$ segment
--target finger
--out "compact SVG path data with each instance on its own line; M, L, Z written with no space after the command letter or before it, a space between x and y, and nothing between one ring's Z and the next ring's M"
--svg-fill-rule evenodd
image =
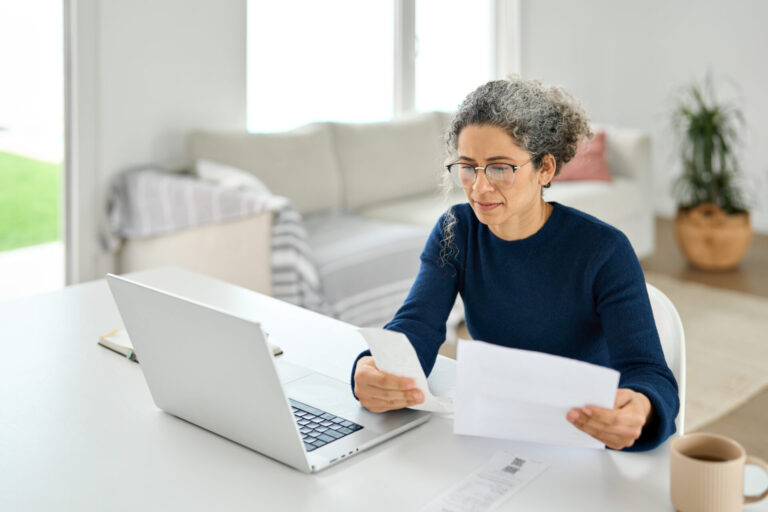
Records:
M375 361L372 356L365 356L358 361L355 378L360 373L364 375L364 380L369 384L384 389L399 389L403 390L412 389L418 389L415 380L411 378L403 377L382 371L376 366Z
M608 409L591 406L587 406L582 409L583 413L591 423L605 429L609 429L620 424L621 420L618 409Z
M377 368L374 358L371 356L363 356L358 360L357 365L360 366L365 365L372 366L376 368Z
M355 376L355 381L354 394L361 401L367 398L375 398L381 400L394 400L406 402L410 405L424 402L424 394L420 389L416 388L406 390L382 388L371 384L370 375L363 373Z
M607 434L604 431L593 424L587 421L583 420L583 416L578 418L572 422L576 427L595 438L605 443L608 441L605 438Z
M364 395L383 400L395 400L412 403L420 403L423 399L423 395L420 390L416 389L408 390L395 390L379 388L374 386L368 386L367 389L363 389L362 391Z
M634 443L635 439L627 437L622 437L616 436L606 435L601 441L609 448L616 450L621 450L625 448L631 447Z
M385 389L403 390L415 388L415 384L412 379L397 376L383 372L370 365L364 365L355 372L355 383Z
M382 389L397 390L403 391L408 390L415 389L416 385L414 379L398 376L375 369L369 367L364 369L366 376L366 381L368 385Z
M371 400L367 401L361 401L362 405L371 412L376 413L383 413L391 410L402 409L402 407L395 407L391 406L384 402Z
M388 399L382 398L375 396L364 394L360 400L361 404L373 412L382 412L390 410L399 409L416 405L417 401L410 399L396 399L398 398Z
M587 421L581 423L577 421L573 425L611 448L618 450L632 445L636 439L635 436L607 431Z
M632 400L621 408L609 409L592 406L587 406L583 408L583 413L595 421L607 427L611 427L619 425L638 425L642 426L645 422L645 416L640 405Z
M610 436L617 436L623 439L637 439L642 429L642 420L633 415L623 415L617 412L615 415L606 420L601 420L573 409L568 415L568 420L582 430L587 431L591 435L595 432L600 432Z
M581 424L589 424L607 432L619 435L633 435L636 431L639 432L644 424L644 420L641 414L633 413L619 409L617 410L601 410L602 415L598 416L595 411L591 414L584 414L584 418L579 419Z
M619 424L615 416L616 412L612 409L595 408L591 406L587 406L582 409L575 408L570 411L567 416L568 421L580 426L588 423L594 427L604 430L610 430Z
M583 430L587 428L591 431L595 430L604 431L608 430L610 426L596 418L590 416L585 413L584 410L576 409L568 413L567 419L578 428Z
M400 409L406 407L407 405L404 401L396 400L386 400L370 397L365 400L361 400L361 403L367 408L373 412L383 412L391 410Z

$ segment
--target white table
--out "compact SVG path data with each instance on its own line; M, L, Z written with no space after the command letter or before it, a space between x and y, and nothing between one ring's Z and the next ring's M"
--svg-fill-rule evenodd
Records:
M501 510L572 511L581 510L672 511L668 496L668 445L646 454L564 448L453 435L451 421L439 417L369 451L315 475L307 475L157 410L152 401L139 366L95 344L98 336L123 325L104 280L0 304L0 510L416 510L488 460L499 449L549 463L552 467L505 503ZM312 366L318 351L332 351L338 355L318 369L347 379L352 359L363 347L352 326L280 303L256 293L176 269L162 269L134 274L141 280L262 321L272 341L284 347L286 359ZM453 362L441 357L430 381L433 386L448 387L453 377ZM320 331L333 341L313 343ZM767 501L744 510L768 510Z

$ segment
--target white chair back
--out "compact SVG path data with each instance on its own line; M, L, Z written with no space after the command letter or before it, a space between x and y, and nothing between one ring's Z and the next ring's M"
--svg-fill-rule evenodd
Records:
M684 432L686 377L685 350L685 337L682 323L679 315L674 305L666 295L653 285L647 284L650 301L663 352L667 363L678 382L680 407L676 421L677 433L681 436Z

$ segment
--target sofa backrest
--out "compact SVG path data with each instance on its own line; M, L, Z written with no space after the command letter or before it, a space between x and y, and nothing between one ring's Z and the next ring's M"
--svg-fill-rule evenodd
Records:
M390 121L369 123L329 123L333 134L333 140L342 179L344 207L353 210L401 198L435 192L438 188L445 156L443 137L444 114L435 112L428 112Z
M290 198L301 213L309 213L343 206L342 197L342 180L331 137L330 129L327 123L315 123L291 131L278 133L209 132L202 131L191 133L188 138L188 155L192 160L207 159L245 170L254 174L275 194Z
M428 112L390 121L369 123L350 123L328 122L311 124L288 132L274 133L193 132L188 139L188 153L192 160L204 158L249 171L263 181L272 192L290 198L301 213L310 213L331 209L358 210L412 196L434 194L438 191L445 157L444 132L453 114L442 112ZM606 157L612 174L633 179L650 189L650 137L646 132L604 126L606 133Z

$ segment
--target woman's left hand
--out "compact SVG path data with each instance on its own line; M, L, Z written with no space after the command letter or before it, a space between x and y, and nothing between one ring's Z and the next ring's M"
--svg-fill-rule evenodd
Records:
M571 409L567 415L568 421L581 430L604 443L608 447L618 450L632 446L641 435L642 429L652 415L652 407L648 398L641 393L621 387L617 392L614 408L609 409L592 406Z

